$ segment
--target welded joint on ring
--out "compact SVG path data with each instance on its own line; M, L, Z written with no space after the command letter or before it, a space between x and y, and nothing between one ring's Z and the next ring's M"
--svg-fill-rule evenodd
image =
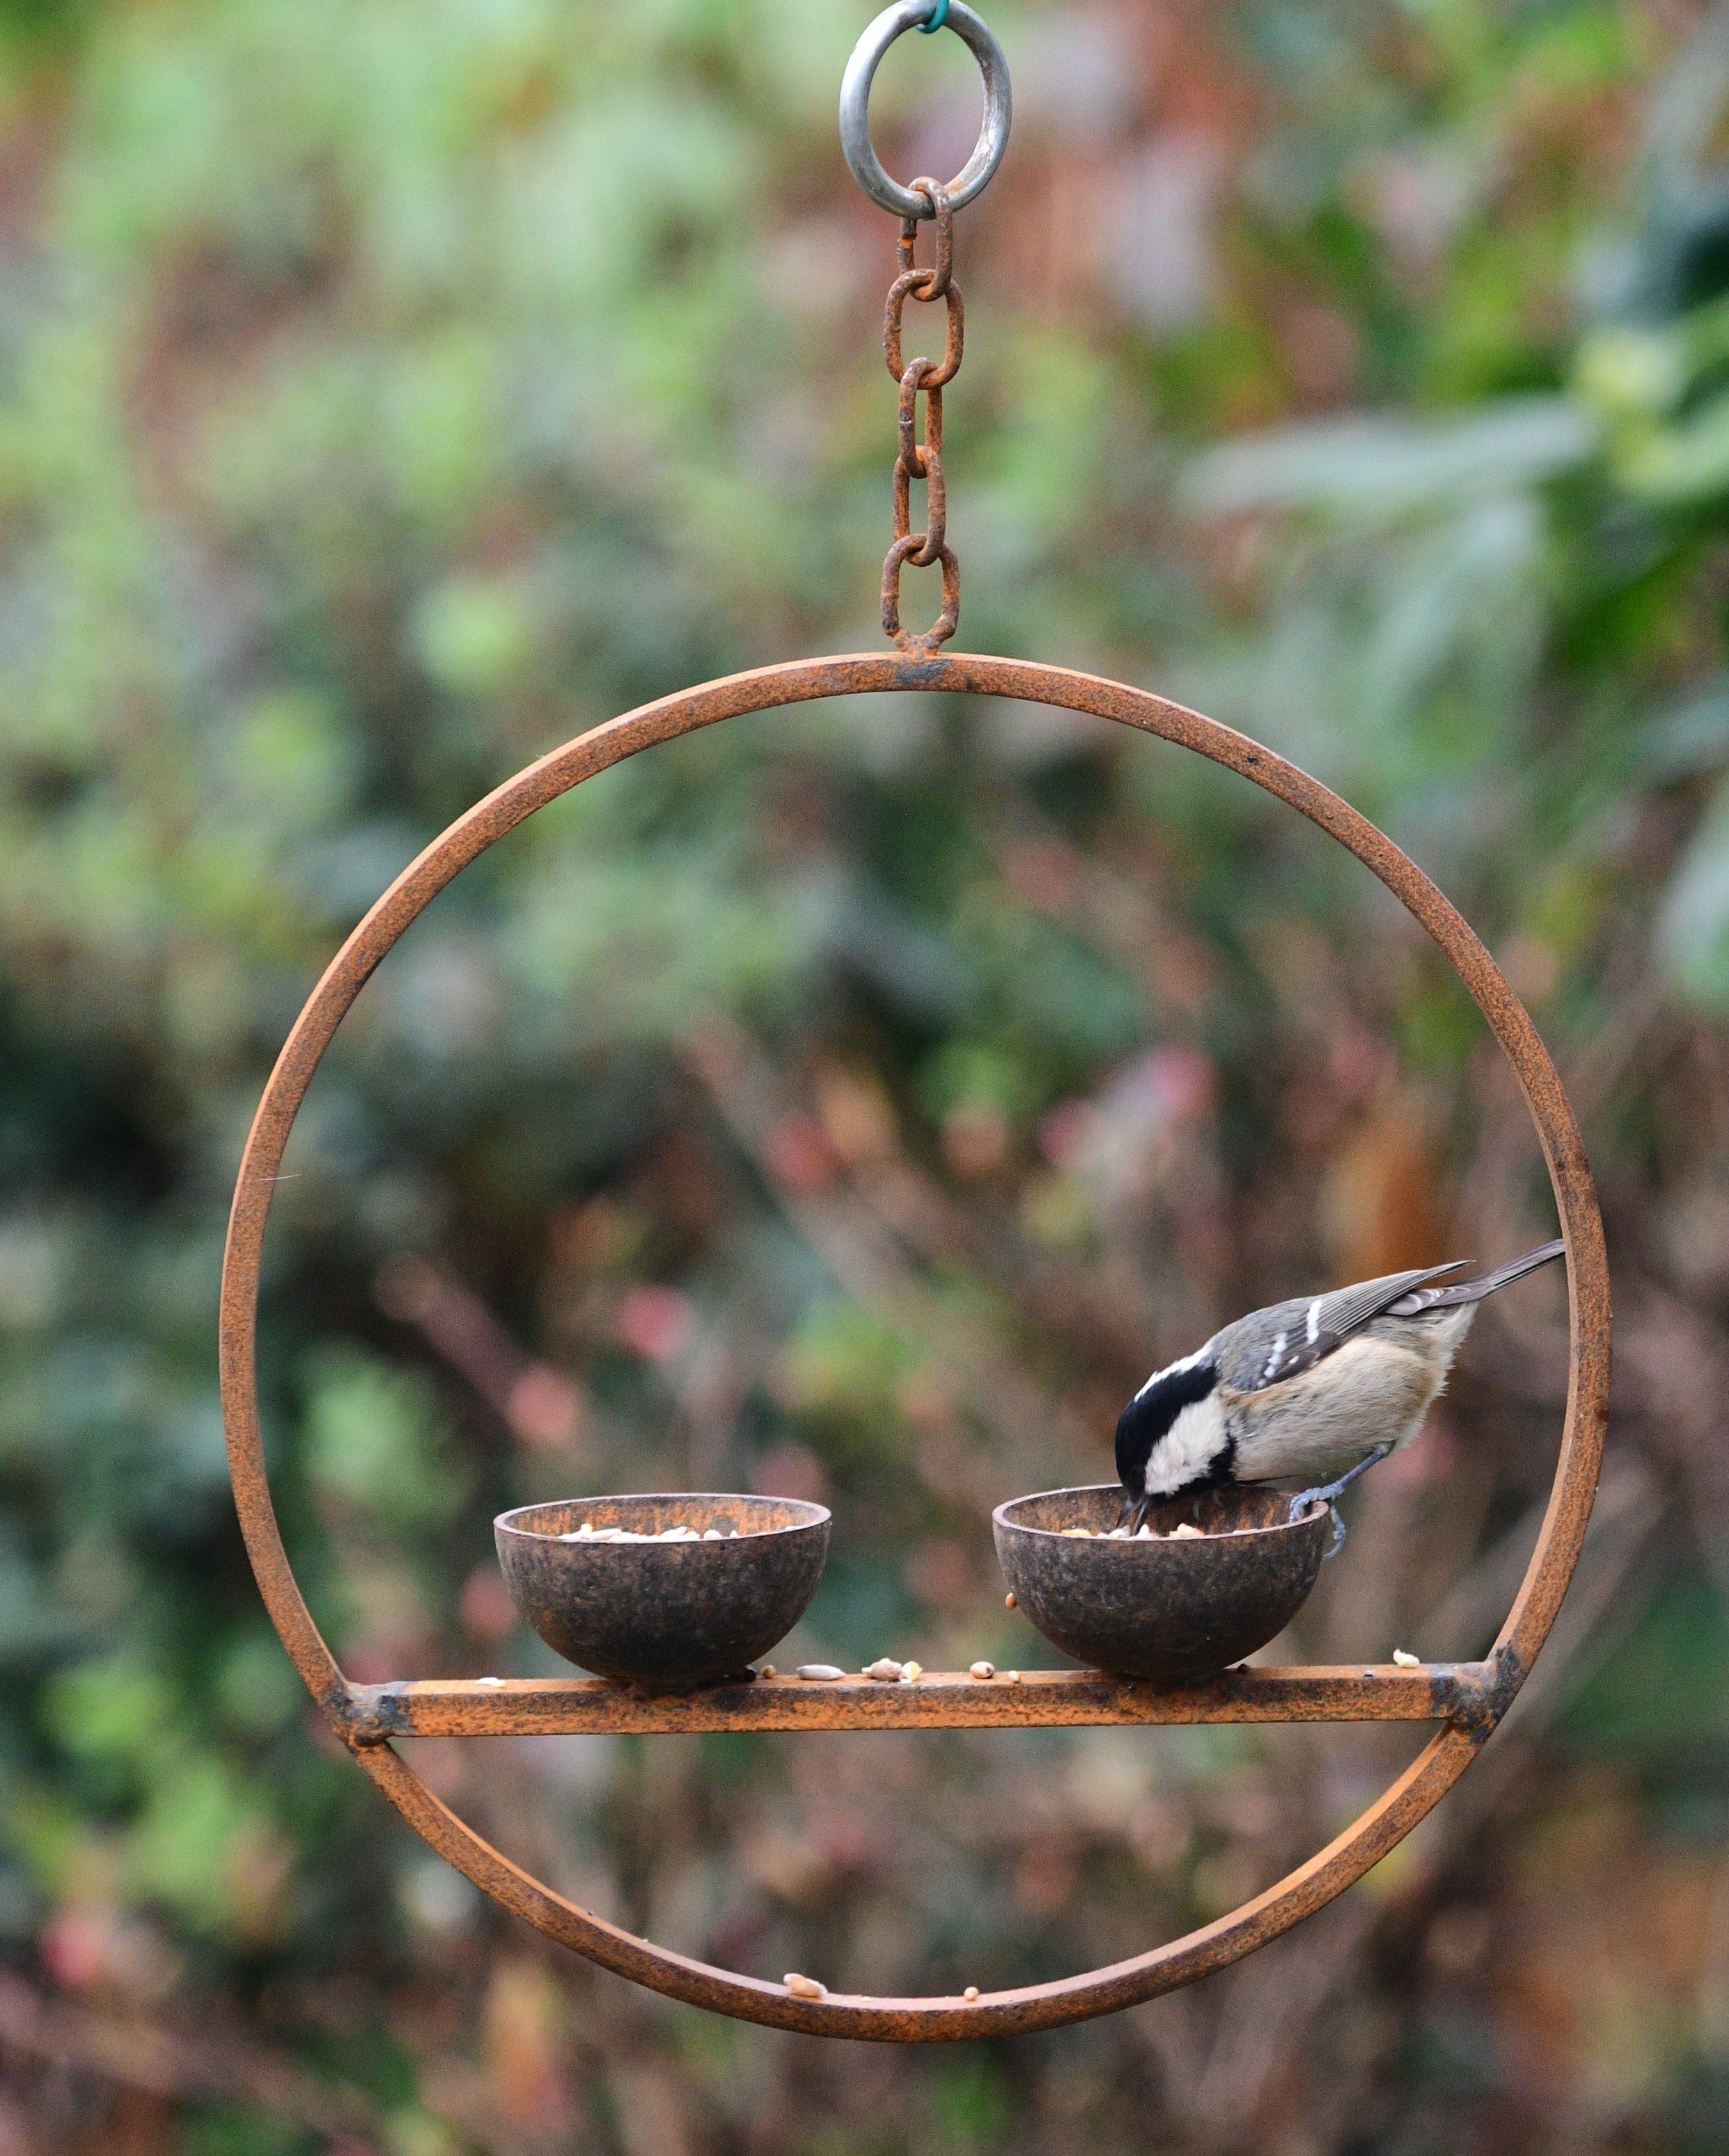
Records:
M1432 1676L1434 1716L1480 1744L1494 1732L1513 1701L1525 1673L1521 1660L1511 1646L1504 1645L1485 1661L1435 1666Z
M1510 1645L1504 1645L1485 1661L1459 1666L1453 1675L1446 1719L1455 1727L1468 1732L1480 1744L1496 1729L1511 1706L1526 1673L1519 1655Z
M339 1689L333 1688L321 1702L338 1735L351 1747L364 1748L384 1744L392 1737L408 1733L408 1717L404 1702L392 1686L352 1685L345 1681Z
M839 102L839 133L847 165L870 198L902 218L926 219L935 213L931 198L895 182L882 167L870 136L868 105L875 71L890 45L909 29L924 29L931 14L930 0L896 0L868 26L854 49L844 74ZM967 45L979 65L986 105L980 133L971 156L948 187L952 208L959 209L975 198L995 173L1006 148L1012 118L1012 91L1006 59L993 33L964 0L951 0L947 23Z

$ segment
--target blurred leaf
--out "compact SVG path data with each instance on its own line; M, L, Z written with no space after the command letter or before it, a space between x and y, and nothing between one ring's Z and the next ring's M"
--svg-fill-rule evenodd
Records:
M386 1526L411 1530L437 1527L448 1521L463 1501L467 1476L450 1455L448 1429L429 1379L417 1373L393 1367L356 1348L332 1348L319 1350L309 1364L305 1451L307 1471L316 1486L340 1500L373 1514Z
M1657 931L1659 949L1669 970L1685 991L1703 1006L1718 1013L1729 1014L1729 785L1720 787L1701 824L1682 855L1665 896Z
M1564 397L1532 397L1506 402L1454 423L1355 417L1227 443L1193 460L1184 475L1179 497L1193 513L1219 517L1256 511L1324 510L1346 521L1369 522L1396 518L1485 493L1504 495L1511 489L1548 480L1582 465L1596 450L1598 432L1588 411Z

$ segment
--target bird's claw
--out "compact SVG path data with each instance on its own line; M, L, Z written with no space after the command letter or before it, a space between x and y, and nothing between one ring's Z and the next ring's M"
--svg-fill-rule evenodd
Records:
M1311 1505L1319 1502L1331 1511L1333 1536L1323 1562L1335 1557L1344 1545L1347 1532L1336 1507L1336 1501L1352 1483L1388 1455L1392 1448L1384 1445L1372 1450L1347 1472L1328 1485L1304 1491L1290 1499L1286 1523L1292 1524L1306 1516Z
M1333 1537L1321 1561L1326 1562L1335 1557L1344 1544L1347 1534L1345 1525L1337 1510L1332 1508L1331 1496L1328 1491L1316 1488L1300 1493L1290 1501L1287 1524L1294 1524L1306 1516L1310 1507L1317 1502L1323 1503L1331 1512Z

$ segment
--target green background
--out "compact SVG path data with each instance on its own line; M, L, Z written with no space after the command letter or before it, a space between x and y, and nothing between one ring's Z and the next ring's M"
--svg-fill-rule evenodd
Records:
M775 2036L671 2007L545 1948L415 1844L315 1721L262 1615L231 1516L215 1391L214 1296L228 1188L265 1071L317 972L373 897L454 815L536 753L639 701L748 664L875 647L895 400L876 342L895 227L851 187L834 142L835 85L866 10L828 0L13 1L0 16L0 2137L4 2154L898 2156L903 2152L1702 2152L1729 2142L1729 1869L1726 1869L1729 1540L1729 30L1685 0L994 5L1018 110L1003 172L957 228L971 343L946 413L960 640L1157 686L1290 753L1380 822L1464 906L1529 1004L1570 1085L1602 1186L1620 1301L1611 1465L1574 1598L1517 1713L1440 1814L1360 1888L1285 1942L1193 1992L1064 2035L910 2053ZM904 696L758 716L637 759L546 811L442 897L367 989L312 1091L276 1201L263 1304L263 1401L277 1502L308 1598L356 1677L546 1671L490 1558L491 1515L534 1496L670 1486L819 1495L836 1514L829 1574L784 1659L1055 1661L1002 1600L988 1512L1020 1490L1106 1477L1115 1413L1146 1372L1255 1303L1406 1263L1511 1255L1553 1220L1529 1125L1469 1002L1384 892L1290 813L1172 749L1029 707ZM1024 1984L1117 1958L1229 1909L1321 1845L1413 1753L1413 1732L1301 1730L418 1744L413 1762L466 1817L586 1907L727 1966L878 1994ZM1280 1653L1319 1661L1480 1653L1503 1615L1552 1473L1566 1359L1558 1282L1545 1276L1494 1306L1424 1438L1353 1499L1352 1541ZM977 125L971 62L947 35L895 48L873 110L893 170L954 170Z

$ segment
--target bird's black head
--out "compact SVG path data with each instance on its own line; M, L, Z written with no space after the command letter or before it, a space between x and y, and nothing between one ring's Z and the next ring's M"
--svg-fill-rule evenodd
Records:
M1213 1362L1203 1360L1177 1364L1154 1376L1124 1409L1116 1425L1115 1449L1117 1473L1125 1490L1139 1497L1144 1491L1147 1466L1154 1445L1167 1433L1183 1409L1206 1399L1217 1385L1219 1373Z

